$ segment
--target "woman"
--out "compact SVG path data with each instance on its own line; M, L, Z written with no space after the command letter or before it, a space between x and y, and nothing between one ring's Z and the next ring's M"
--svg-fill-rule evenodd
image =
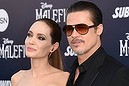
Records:
M38 19L40 20L36 20L30 28L28 32L28 34L25 40L25 42L26 56L30 58L31 60L31 68L28 70L21 70L15 74L11 77L12 86L66 86L67 78L68 80L69 73L67 72L62 71L63 68L62 67L61 57L59 45L61 40L61 29L58 24L53 21L54 20L46 19Z

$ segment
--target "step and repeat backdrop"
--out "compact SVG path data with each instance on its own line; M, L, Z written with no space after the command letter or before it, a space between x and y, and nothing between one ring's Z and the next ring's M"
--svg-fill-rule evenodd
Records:
M0 86L9 86L11 85L10 80L11 76L18 71L22 69L29 69L30 67L30 63L29 59L25 56L24 42L27 32L31 25L34 20L41 18L48 18L52 19L58 23L62 28L65 23L65 18L66 12L69 6L78 0L0 0ZM102 10L103 16L104 31L102 41L102 45L109 54L122 63L128 66L129 66L129 0L87 0L85 1L89 1L93 2ZM65 36L63 32L63 35L61 43L61 52L63 56L63 61L65 68L65 70L69 71L70 69L71 64L72 64L76 57L76 55L69 46L67 42L66 36Z

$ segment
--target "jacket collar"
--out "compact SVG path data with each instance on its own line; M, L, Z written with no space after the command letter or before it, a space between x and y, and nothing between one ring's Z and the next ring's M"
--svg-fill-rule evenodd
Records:
M100 72L99 70L99 68L100 70L103 65L104 59L106 55L106 54L103 48L101 46L91 57L93 56L95 58L93 62L91 64L88 70L86 75L85 80L83 83L84 84L85 83L85 86L91 86L91 85L95 79L96 79ZM87 82L85 82L85 81L86 81Z

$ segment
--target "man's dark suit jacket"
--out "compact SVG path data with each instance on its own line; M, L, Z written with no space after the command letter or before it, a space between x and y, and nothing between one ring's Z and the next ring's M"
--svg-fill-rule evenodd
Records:
M73 78L71 75L76 71L72 71L68 80L67 85L68 86L129 86L129 68L125 66L107 54L106 53L102 47L100 47L96 54L95 56L94 54L95 58L91 65L90 64L90 68L87 71L85 76L84 76L82 81L81 79L80 85L75 85L71 84L74 82L71 82L72 77ZM73 67L75 65L74 63Z

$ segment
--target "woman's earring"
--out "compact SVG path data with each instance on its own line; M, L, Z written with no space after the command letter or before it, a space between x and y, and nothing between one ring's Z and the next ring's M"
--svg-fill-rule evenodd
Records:
M49 59L52 53L51 51L48 55Z
M54 49L54 46L48 56L50 58L51 55Z

